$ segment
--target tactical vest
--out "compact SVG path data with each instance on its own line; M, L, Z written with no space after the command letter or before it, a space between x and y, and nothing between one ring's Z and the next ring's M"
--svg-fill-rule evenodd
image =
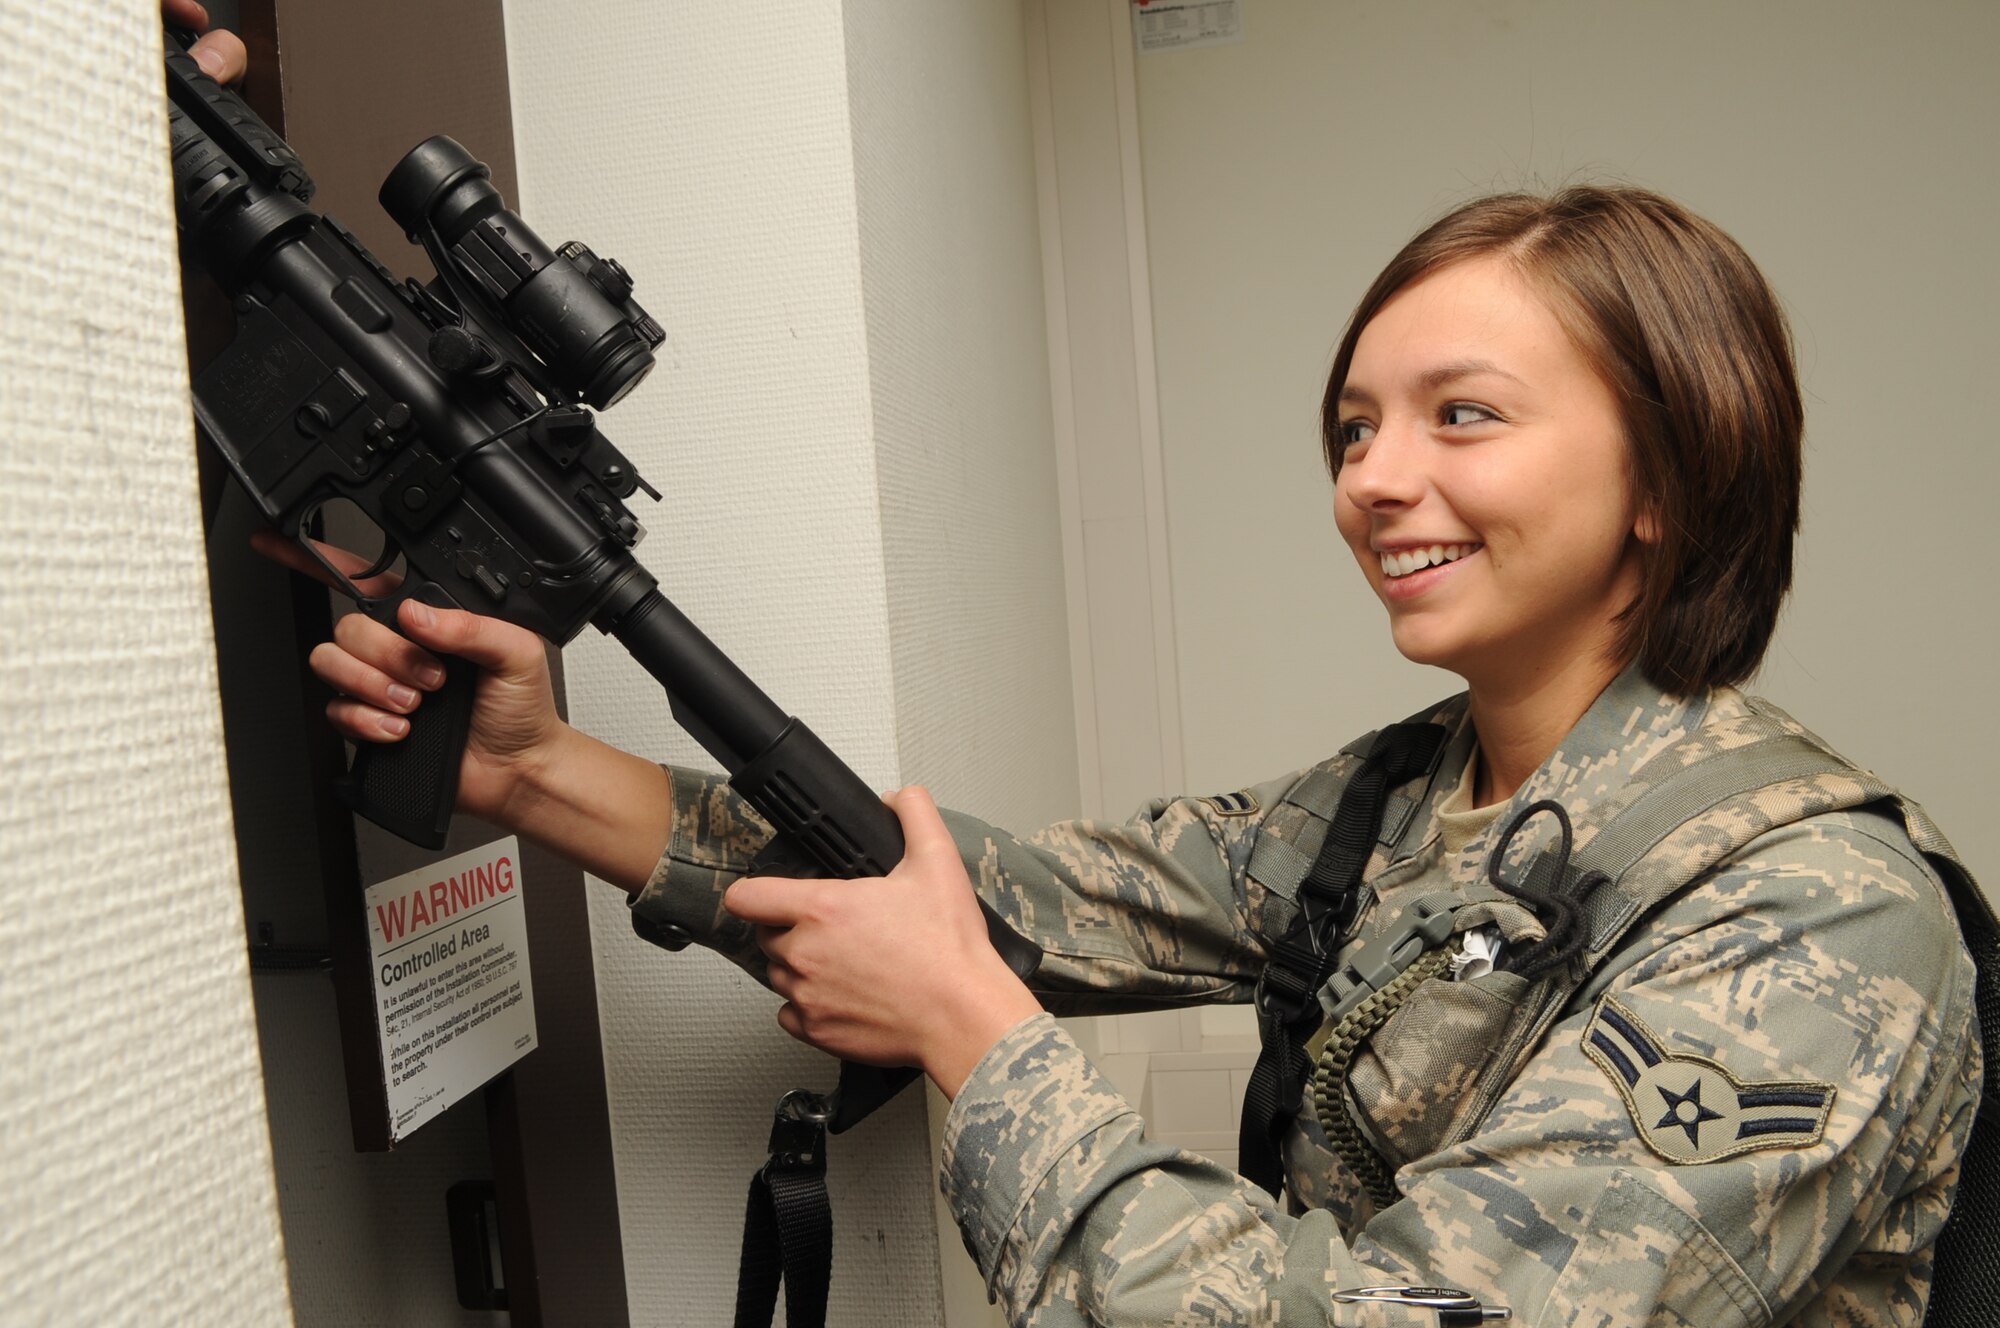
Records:
M1893 815L1948 888L1977 971L1976 1000L1984 1058L1984 1093L1964 1159L1953 1212L1938 1242L1927 1328L1990 1323L2000 1292L2000 919L1940 831L1919 806L1842 758L1770 703L1748 696L1749 714L1704 727L1648 760L1615 796L1577 812L1574 838L1542 846L1517 865L1525 892L1574 907L1574 934L1567 957L1530 980L1506 973L1479 985L1435 981L1424 988L1439 1035L1412 1040L1449 1057L1454 1037L1480 1039L1484 1066L1442 1113L1390 1145L1403 1162L1450 1146L1475 1133L1554 1021L1581 1004L1592 975L1639 920L1773 829L1823 813L1869 808ZM1419 898L1399 911L1394 922L1340 961L1318 996L1324 1015L1311 1054L1324 1064L1322 1044L1333 1029L1355 1027L1353 1016L1440 975L1444 945L1473 922L1493 920L1522 905L1514 892L1453 890ZM1266 933L1279 936L1326 842L1343 796L1378 742L1371 732L1301 779L1270 812L1247 869L1272 894ZM1370 883L1390 878L1403 856L1397 853L1442 771L1457 771L1442 751L1425 772L1387 794L1376 838L1383 864ZM1353 1094L1318 1107L1333 1136L1389 1072L1364 1061L1351 1063ZM1379 1185L1393 1168L1377 1159ZM1355 1168L1367 1185L1366 1158ZM1468 745L1453 744L1461 762Z

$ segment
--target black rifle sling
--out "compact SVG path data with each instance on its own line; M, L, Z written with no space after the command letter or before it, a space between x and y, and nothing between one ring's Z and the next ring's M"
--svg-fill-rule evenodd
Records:
M769 1328L774 1318L780 1281L785 1288L787 1328L822 1328L826 1315L832 1256L832 1219L825 1181L825 1137L829 1110L823 1098L797 1089L780 1100L771 1137L771 1157L750 1181L737 1294L734 1328Z
M1277 1197L1283 1182L1282 1139L1301 1108L1310 1067L1305 1045L1323 1017L1317 994L1331 977L1342 933L1353 917L1363 871L1378 836L1391 789L1433 768L1448 735L1440 725L1404 722L1384 729L1376 737L1362 765L1346 785L1311 869L1298 888L1298 911L1284 935L1273 941L1257 988L1256 1003L1261 1049L1244 1094L1237 1164L1242 1175Z
M2000 1300L2000 938L1991 927L1991 913L1980 909L1979 887L1968 879L1956 893L1961 929L1976 966L1975 1004L1984 1059L1984 1091L1960 1165L1959 1183L1950 1215L1935 1244L1933 1284L1923 1328L1973 1328L1990 1323Z

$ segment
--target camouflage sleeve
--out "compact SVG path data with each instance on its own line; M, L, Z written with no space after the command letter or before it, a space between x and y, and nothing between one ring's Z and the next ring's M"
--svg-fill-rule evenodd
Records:
M667 765L672 806L669 841L644 888L629 900L635 930L646 939L677 949L693 941L717 951L768 986L763 953L755 943L754 927L728 913L722 906L723 895L773 836L771 826L730 787L724 776Z
M1635 931L1539 1044L1471 1136L1399 1169L1401 1199L1349 1234L1325 1210L1292 1217L1260 1190L1212 1163L1147 1139L1142 1122L1048 1018L1022 1023L987 1054L955 1101L946 1125L943 1185L968 1243L1014 1322L1038 1327L1145 1322L1287 1324L1432 1323L1425 1313L1335 1303L1334 1290L1387 1282L1457 1285L1531 1323L1737 1327L1775 1323L1916 1325L1929 1284L1929 1258L1977 1098L1980 1065L1971 1012L1971 969L1941 890L1925 868L1854 818L1830 815L1773 833L1676 899Z
M1056 1013L1108 1013L1190 1002L1247 999L1262 963L1263 944L1252 925L1263 903L1245 871L1264 814L1298 778L1291 775L1240 792L1211 798L1156 799L1125 822L1065 821L1022 839L960 812L943 812L977 890L1011 926L1043 947L1046 956L1031 985ZM670 841L648 884L631 902L640 932L670 943L697 942L718 950L762 980L762 959L751 930L721 909L722 895L769 839L771 829L720 777L669 766L674 811Z

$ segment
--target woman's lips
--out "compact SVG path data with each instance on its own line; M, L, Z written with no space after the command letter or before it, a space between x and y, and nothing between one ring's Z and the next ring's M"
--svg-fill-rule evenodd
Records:
M1452 561L1431 566L1400 576L1384 576L1381 581L1381 592L1385 599L1394 602L1408 601L1423 595L1450 578L1469 561L1483 552L1483 545Z

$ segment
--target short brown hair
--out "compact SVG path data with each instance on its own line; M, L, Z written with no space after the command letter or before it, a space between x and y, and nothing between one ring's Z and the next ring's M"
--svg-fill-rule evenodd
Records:
M1641 590L1620 616L1615 648L1623 662L1636 659L1653 684L1675 694L1746 680L1764 656L1790 583L1801 486L1803 413L1787 321L1765 279L1739 245L1720 229L1661 195L1635 188L1585 186L1543 197L1514 193L1483 198L1454 210L1411 240L1368 288L1342 336L1322 404L1322 439L1329 471L1337 476L1341 461L1339 401L1361 331L1390 298L1417 279L1454 263L1491 254L1507 258L1538 292L1620 401L1634 487L1658 525L1658 541L1641 547Z

